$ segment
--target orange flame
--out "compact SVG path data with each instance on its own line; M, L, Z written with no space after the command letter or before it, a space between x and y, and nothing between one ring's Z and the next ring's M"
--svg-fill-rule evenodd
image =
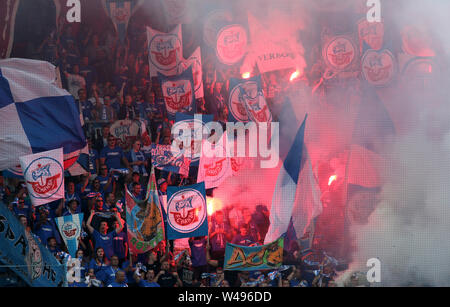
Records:
M332 175L331 177L330 175L328 182L328 186L330 186L335 180L336 182L337 176L338 175Z
M246 79L250 78L250 72L245 72L242 74L242 78L244 79Z

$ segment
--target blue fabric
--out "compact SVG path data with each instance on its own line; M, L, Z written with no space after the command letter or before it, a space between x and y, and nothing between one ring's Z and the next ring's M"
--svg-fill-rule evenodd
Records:
M283 164L285 169L296 185L298 183L298 179L301 166L302 162L303 148L304 135L305 127L307 116L305 118L296 135L294 142L291 147Z
M4 77L3 76L1 70L0 71L0 108L1 108L10 104L14 103L14 101L9 84L6 78Z
M5 263L12 264L11 269L28 284L35 287L50 287L61 286L66 283L66 271L64 266L59 263L44 245L40 244L33 234L26 234L26 231L20 222L4 204L0 202L0 262ZM37 265L42 269L34 271L33 277L27 269L31 265ZM33 259L35 262L30 263L28 259Z
M81 127L78 110L72 96L61 96L57 97L45 97L36 99L22 103L17 103L16 106L22 126L30 143L33 153L37 153L57 148L63 146L64 154L67 154L83 148L86 144L84 133ZM49 137L50 133L51 130L51 137Z

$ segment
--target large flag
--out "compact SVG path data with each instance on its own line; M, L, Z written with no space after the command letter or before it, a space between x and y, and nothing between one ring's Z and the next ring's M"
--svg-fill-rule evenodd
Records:
M241 61L247 52L247 45L248 41L246 29L242 25L236 24L224 26L217 34L216 49L216 53L217 57L221 63L228 65L233 65Z
M289 68L295 68L299 69L305 66L302 58L299 52L299 46L297 46L293 37L289 37L289 33L272 33L259 22L252 14L248 13L248 21L252 44L251 53L253 61L257 63L260 73L264 73L277 70L281 70Z
M164 100L167 113L169 120L174 120L177 112L189 114L193 115L196 110L195 93L195 88L192 71L192 65L179 75L166 77L164 74L158 73L158 78L161 85L161 90Z
M151 153L152 165L158 169L179 174L187 177L189 173L190 160L184 156L182 152L173 153L171 145L166 145L152 144Z
M76 258L76 254L78 247L78 239L80 236L82 230L81 229L83 218L83 213L79 213L81 214L69 215L63 216L55 218L56 223L58 227L60 233L67 247L69 253L71 257Z
M236 121L245 122L251 121L258 122L272 122L272 116L265 99L262 89L261 76L256 76L249 79L240 79L230 78L230 92L228 102L228 108L229 112L228 119L229 121L238 122Z
M214 148L214 155L209 155L212 157L208 157L204 152L206 147L205 143L210 141L206 139L203 140L202 151L203 153L200 158L200 163L197 178L197 182L204 182L206 189L214 188L219 186L229 177L233 175L233 171L231 162L231 158L227 157L226 153L227 143L227 133L223 133L219 140L215 143Z
M167 219L166 226L167 240L202 236L208 235L207 209L206 202L206 193L204 183L200 183L194 185L181 187L169 186L167 190Z
M139 254L144 253L158 245L164 238L164 228L160 204L156 186L156 181L153 167L152 169L147 189L146 197L144 200L140 200L134 197L127 187L125 187L126 210L126 215L129 249L131 254Z
M11 51L14 39L14 30L16 14L17 10L20 0L5 0L0 2L0 59L7 58L10 56Z
M24 176L28 192L33 205L36 206L42 205L59 199L64 198L64 173L62 148L39 153L20 157L21 166L24 171Z
M160 32L149 27L147 27L147 38L149 57L150 76L152 77L157 76L158 72L168 76L175 75L177 71L177 66L183 57L183 49L181 25L177 25L173 30L168 33Z
M5 205L0 202L0 263L7 266L25 281L29 286L36 287L49 287L64 286L66 282L66 274L65 265L60 263L38 239L34 234L26 230L14 214Z
M306 148L304 145L304 137L306 117L299 129L280 170L273 196L270 214L270 226L265 238L265 242L271 242L286 233L291 219L298 237L302 237L306 230L310 225L313 219L321 213L320 190L313 173L312 168Z
M11 168L15 168L20 164L18 157L63 147L65 158L64 165L67 169L79 159L77 153L86 146L86 139L80 123L79 110L72 96L65 90L58 87L56 83L55 67L48 62L25 59L8 59L0 61L0 121L2 125L0 132L0 170Z
M201 154L202 146L202 140L209 136L211 132L206 128L205 124L214 120L214 115L208 115L196 114L195 116L182 113L176 113L176 119L171 131L187 130L188 128L192 133L185 135L180 134L177 139L185 144L191 144L191 149L189 153L185 151L185 156L191 160L190 166L198 166Z
M193 81L194 81L195 97L196 99L204 97L203 80L202 69L201 50L199 46L188 59L182 60L178 63L177 70L177 74L183 73L188 67L192 67Z
M284 237L281 237L268 244L260 246L253 246L251 247L243 246L227 243L225 253L224 270L251 271L270 269L275 269L281 266L283 258Z

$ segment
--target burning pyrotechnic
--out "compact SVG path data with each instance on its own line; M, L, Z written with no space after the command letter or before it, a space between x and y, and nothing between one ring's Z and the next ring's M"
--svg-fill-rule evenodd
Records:
M245 79L251 78L250 77L250 72L246 72L242 74L242 78Z
M337 175L331 175L329 178L328 182L328 186L330 186L333 182L337 180Z
M211 197L207 197L207 212L209 216L213 215L214 213L215 212L222 209L222 202L220 199Z
M297 70L291 74L290 78L290 82L291 82L296 79L300 76L300 72L301 71Z

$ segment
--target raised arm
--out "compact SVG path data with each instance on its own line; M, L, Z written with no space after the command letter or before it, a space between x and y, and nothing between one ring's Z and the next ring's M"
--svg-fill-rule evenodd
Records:
M95 210L91 210L91 213L88 219L86 226L89 232L90 233L92 234L93 233L95 229L91 226L91 224L93 217L95 214L96 213Z

